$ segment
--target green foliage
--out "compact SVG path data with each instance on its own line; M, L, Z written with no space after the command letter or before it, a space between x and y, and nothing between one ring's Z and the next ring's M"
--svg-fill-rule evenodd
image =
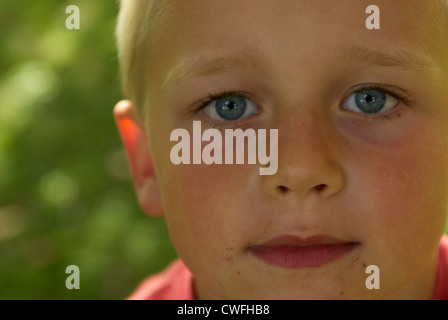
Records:
M137 205L125 158L112 114L114 104L122 98L119 82L117 54L115 46L114 31L118 7L115 1L105 0L64 2L51 0L29 1L6 1L0 2L0 154L0 299L124 299L144 277L163 268L175 255L167 233L164 220L148 218ZM80 30L68 30L64 24L68 15L64 10L73 3L80 8ZM77 265L80 270L80 290L68 290L65 286L67 265Z

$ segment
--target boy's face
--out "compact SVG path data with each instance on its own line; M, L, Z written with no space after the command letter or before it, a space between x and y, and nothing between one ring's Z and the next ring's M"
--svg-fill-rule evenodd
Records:
M445 43L434 25L427 1L381 1L378 5L380 9L380 30L367 30L365 23L369 15L365 13L370 1L320 1L224 0L172 0L173 5L164 15L164 21L156 25L150 45L145 121L147 136L165 213L174 244L180 256L195 275L195 289L199 298L254 298L261 299L354 298L431 297L435 272L437 246L446 224L448 191L448 93L443 75L446 70ZM176 142L169 142L173 129L184 128L191 132L193 119L202 121L202 130L215 127L222 131L232 128L278 129L278 170L275 175L261 176L258 165L172 165L169 153ZM198 111L200 104L210 95L223 92L237 92L234 96L246 95L253 112L233 122L210 118L207 110ZM306 255L281 236L294 236L301 239L320 236L315 243L328 245L328 252L312 247ZM380 268L380 290L367 290L366 285L366 267L374 264ZM375 107L371 99L386 99L383 108L375 111L358 108L363 102Z

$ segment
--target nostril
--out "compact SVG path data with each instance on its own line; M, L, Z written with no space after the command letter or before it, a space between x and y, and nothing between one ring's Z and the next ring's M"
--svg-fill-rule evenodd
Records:
M281 193L285 194L286 193L289 191L289 188L284 186L279 186L277 187L280 192Z
M325 189L326 187L326 185L324 184L319 184L321 185L317 185L314 189L319 192Z
M283 195L288 193L292 190L288 187L284 186L280 185L281 186L277 186L277 191L278 189L279 194L283 194ZM328 186L325 184L320 184L316 186L310 190L313 190L317 192L321 192L325 190Z

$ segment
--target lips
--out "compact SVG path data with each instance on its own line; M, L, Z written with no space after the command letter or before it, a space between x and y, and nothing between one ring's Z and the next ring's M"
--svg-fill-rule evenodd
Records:
M360 245L358 242L349 242L323 235L318 235L307 238L302 238L288 235L275 238L258 245L249 246L247 250L257 258L262 261L270 265L285 268L309 268L318 267L342 258L347 255Z

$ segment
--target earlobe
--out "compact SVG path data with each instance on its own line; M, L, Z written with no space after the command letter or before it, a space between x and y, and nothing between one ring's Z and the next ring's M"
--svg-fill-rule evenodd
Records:
M151 216L156 217L160 217L164 215L162 204L161 197L158 185L156 179L145 179L142 186L137 191L137 196L139 203L141 207L145 212Z
M156 217L163 216L163 211L160 193L147 140L146 133L143 127L136 116L132 103L126 99L117 103L114 109L114 115L117 127L119 131L127 156L138 201L142 209L148 214Z

